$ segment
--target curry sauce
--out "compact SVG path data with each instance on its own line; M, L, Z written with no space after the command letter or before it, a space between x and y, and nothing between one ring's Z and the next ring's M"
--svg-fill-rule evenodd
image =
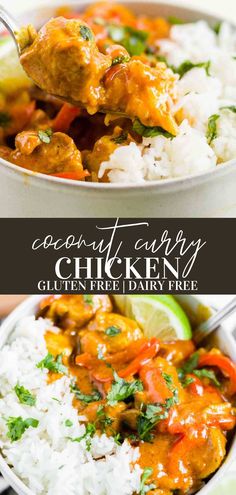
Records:
M126 439L134 446L139 447L140 454L139 463L144 470L149 469L148 488L150 495L170 495L177 493L183 495L197 491L205 480L219 468L225 458L228 432L234 428L236 420L234 404L236 389L236 366L217 349L196 348L192 340L163 342L154 337L148 340L136 321L128 318L114 311L112 300L109 296L66 295L49 297L42 302L38 316L49 317L60 331L48 331L45 338L49 355L68 368L71 378L71 389L74 394L74 405L90 431L112 435L117 443L121 443ZM56 380L62 374L49 372L49 381Z

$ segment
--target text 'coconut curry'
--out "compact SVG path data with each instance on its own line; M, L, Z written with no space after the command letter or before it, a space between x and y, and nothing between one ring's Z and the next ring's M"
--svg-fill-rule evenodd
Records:
M67 8L62 8L56 13L57 17L50 20L38 32L31 26L22 29L18 35L21 52L20 61L25 71L35 84L28 84L27 88L22 87L11 94L1 95L0 108L0 156L13 163L26 169L62 178L91 181L109 181L107 173L98 179L100 165L120 146L134 142L139 143L143 136L162 134L171 137L178 135L178 126L172 109L176 98L175 85L179 75L169 68L159 55L158 40L162 38L168 38L171 24L166 19L136 16L124 6L107 3L100 3L91 6L83 13L76 13ZM63 103L62 98L70 102Z
M236 389L236 365L216 348L209 350L204 348L196 349L192 340L163 342L154 337L147 339L137 322L113 311L112 301L108 296L90 295L51 296L42 301L39 316L50 318L60 329L59 334L49 330L46 334L48 354L40 365L50 370L49 381L55 380L69 370L72 378L71 389L74 394L74 405L85 420L86 428L86 445L90 449L90 441L94 433L112 435L119 444L126 439L134 446L138 446L140 453L139 463L143 469L145 481L143 494L148 492L153 495L193 494L200 488L205 480L219 468L225 458L227 437L228 432L234 428L236 420L234 404Z

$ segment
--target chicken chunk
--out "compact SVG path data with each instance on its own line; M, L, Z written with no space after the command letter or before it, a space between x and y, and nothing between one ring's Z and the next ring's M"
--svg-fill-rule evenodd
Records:
M58 174L68 172L73 172L78 180L83 178L85 175L81 160L81 155L72 139L67 135L63 133L57 132L51 135L44 131L40 131L32 130L24 131L18 134L15 141L16 149L14 150L9 149L7 154L6 149L2 149L2 153L6 159L15 164L32 171L47 174Z
M86 352L93 356L97 356L99 348L104 355L108 354L119 353L128 347L133 341L137 341L143 337L142 331L134 320L124 317L118 314L112 313L98 312L94 320L91 320L87 327L80 332L80 339L82 352Z
M85 22L79 19L67 19L59 17L49 21L39 32L32 43L32 36L29 41L29 45L24 48L21 57L21 62L26 72L40 88L50 93L76 102L92 114L98 111L124 113L131 119L139 118L145 126L160 126L173 135L177 134L178 130L177 125L171 111L172 102L175 95L175 84L177 76L162 63L157 63L156 67L150 67L140 60L132 59L113 65L111 55L101 53L98 49L93 32Z
M79 329L88 323L90 319L92 319L99 310L108 312L112 310L112 304L109 296L103 295L86 296L80 295L64 295L57 298L53 298L53 301L46 299L41 305L41 310L45 316L53 320L58 325L65 329L73 330L74 329Z

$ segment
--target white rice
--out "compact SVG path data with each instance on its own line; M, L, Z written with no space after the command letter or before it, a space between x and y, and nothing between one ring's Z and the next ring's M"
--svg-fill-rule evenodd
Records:
M111 155L108 161L102 163L99 172L100 179L107 170L110 182L133 183L180 177L197 174L213 169L219 164L236 158L236 116L233 112L222 110L222 106L236 106L236 37L236 31L227 23L222 23L219 35L214 32L204 20L195 23L172 26L169 40L158 40L159 51L167 60L170 65L178 66L185 61L190 61L194 63L211 62L209 77L204 68L194 68L186 73L177 83L177 101L173 109L180 124L180 131L178 136L172 139L161 136L142 140L140 145L132 142L128 145L117 148ZM217 122L217 137L209 145L206 137L209 117L215 114L221 115Z
M0 388L1 392L0 407L0 447L6 460L16 474L24 481L34 494L61 495L62 491L64 495L121 495L131 495L139 490L142 471L137 462L139 455L139 450L130 446L128 442L124 442L121 446L117 445L112 437L108 437L104 434L100 436L96 435L91 439L91 451L87 452L85 440L79 442L72 442L68 437L74 438L82 436L85 431L85 427L80 421L76 409L72 406L73 395L70 391L70 377L65 376L51 384L47 383L47 370L40 370L35 365L47 355L44 332L49 329L55 331L47 320L42 319L35 321L34 317L28 317L21 320L10 341L0 352ZM25 419L30 417L39 420L38 428L28 428L19 441L11 443L7 436L6 418L11 416L16 417L20 416ZM31 407L20 403L13 389L17 383L22 385L36 395L36 405ZM65 425L65 420L70 420L73 424L70 428Z

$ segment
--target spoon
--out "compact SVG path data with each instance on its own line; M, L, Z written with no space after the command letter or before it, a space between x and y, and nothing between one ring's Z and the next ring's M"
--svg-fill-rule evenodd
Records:
M16 46L19 58L21 55L23 50L19 42L18 35L22 29L26 29L21 27L20 27L16 20L12 16L4 7L0 5L0 22L2 22L12 37ZM59 95L50 93L53 96L61 100L74 106L77 106L81 108L81 103L69 97L63 97ZM124 117L128 117L125 113L117 111L110 110L103 108L105 109L99 109L99 113L110 114L117 116L117 118Z
M232 313L236 311L236 297L235 297L221 309L218 311L212 316L207 320L199 325L194 332L194 342L199 343L207 337L213 332L217 330L217 329L225 319L229 317Z
M0 5L0 20L4 25L12 37L16 45L19 57L21 54L21 49L17 39L17 34L20 30L19 26L13 17Z

